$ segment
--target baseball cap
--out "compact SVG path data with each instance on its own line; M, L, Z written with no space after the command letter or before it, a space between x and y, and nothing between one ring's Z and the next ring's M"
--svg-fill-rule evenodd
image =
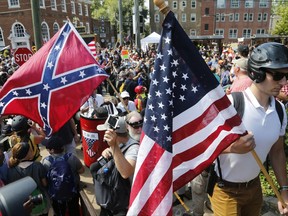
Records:
M50 138L46 137L44 141L42 141L42 145L43 145L48 149L55 149L59 150L63 148L63 144L64 142L62 138L58 136L51 136Z
M108 110L104 107L97 107L95 110L95 114L98 119L101 119L109 117L108 116Z
M242 70L247 71L248 65L248 59L246 58L238 58L240 59L235 59L231 62L233 63L242 69Z
M123 91L120 96L122 97L120 98L128 98L126 97L130 98L130 94L126 91Z
M118 118L118 126L116 130L115 131L116 133L120 133L121 134L129 132L127 130L126 122L125 121L125 117L119 117L113 116L114 118ZM110 115L105 122L104 124L101 124L97 126L97 130L100 131L105 131L109 129L110 129L109 123L108 123Z

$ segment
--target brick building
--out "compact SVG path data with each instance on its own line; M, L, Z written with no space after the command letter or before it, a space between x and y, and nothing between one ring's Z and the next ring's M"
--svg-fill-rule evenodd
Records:
M266 35L270 33L271 27L270 19L271 11L271 0L168 0L165 1L174 13L180 24L191 39L196 36L215 35L224 37L223 42L227 43L236 42L238 38L244 38L248 44L253 36L254 35ZM153 0L149 0L150 8L150 20L151 30L160 33L161 31L161 24L164 17L154 5Z
M110 26L110 22L93 20L90 15L91 15L90 7L93 2L90 0L39 0L39 10L41 38L43 44L50 39L63 25L68 19L81 29L83 37L91 36L91 40L95 34L105 33L105 37L101 39L104 41L103 46L114 41L114 32ZM19 47L26 47L31 48L34 44L34 35L32 21L32 8L30 0L3 0L0 7L0 48L10 45L13 50Z

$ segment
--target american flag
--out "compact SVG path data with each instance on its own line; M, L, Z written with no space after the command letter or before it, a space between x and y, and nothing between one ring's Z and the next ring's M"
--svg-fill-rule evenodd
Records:
M96 47L95 40L92 40L92 41L88 43L88 46L90 50L94 57L96 57Z
M164 21L162 34L157 53L155 64L155 69L152 76L151 83L145 115L142 135L130 197L130 204L128 215L172 215L172 202L173 192L185 185L212 163L219 154L241 135L245 133L245 129L239 117L216 79L209 69L196 48L185 33L175 18L173 13L169 12Z
M61 128L78 110L81 105L86 101L93 91L100 83L109 76L101 69L89 50L87 45L70 22L67 22L57 34L50 40L11 76L0 91L0 115L18 114L23 115L37 122L45 131L47 135L49 135Z

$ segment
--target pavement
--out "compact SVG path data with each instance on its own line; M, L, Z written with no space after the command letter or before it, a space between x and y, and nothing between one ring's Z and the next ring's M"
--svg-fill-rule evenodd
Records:
M82 162L83 163L85 168L85 172L84 173L80 175L81 182L85 185L84 191L86 195L93 207L95 211L96 215L100 215L100 207L97 205L96 200L94 194L94 190L92 176L91 176L89 168L85 166L83 159L83 153L81 149L82 145L78 144L76 148L76 152L77 156ZM274 216L281 215L278 213L277 206L277 199L272 197L264 197L264 202L262 216ZM184 202L186 206L186 208L182 205L180 204L176 206L173 207L173 216L184 216L193 215L192 210L191 212L192 206L192 200L187 200L189 199L184 198ZM45 147L40 145L40 148L42 157L44 157L48 155L49 154ZM204 216L212 216L215 214L205 207L204 210ZM53 210L49 211L49 216L53 216Z

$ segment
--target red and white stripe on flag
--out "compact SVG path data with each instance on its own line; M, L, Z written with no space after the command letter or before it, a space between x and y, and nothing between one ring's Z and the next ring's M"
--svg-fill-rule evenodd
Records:
M92 40L88 45L89 48L94 57L96 57L96 51L95 40Z

